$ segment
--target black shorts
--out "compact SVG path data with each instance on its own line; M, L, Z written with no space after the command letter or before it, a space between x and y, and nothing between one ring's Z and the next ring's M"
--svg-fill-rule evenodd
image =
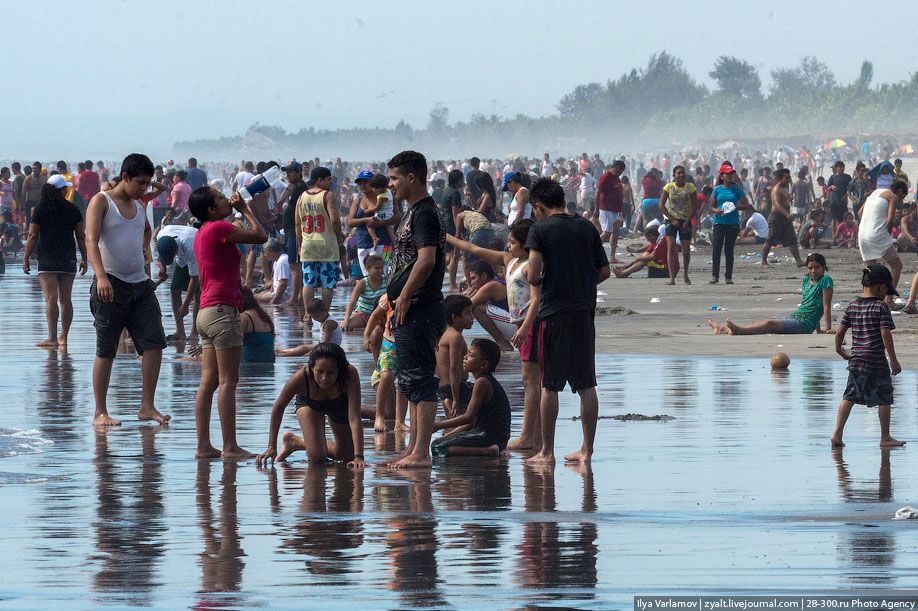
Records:
M566 384L570 384L571 390L575 392L596 386L595 365L595 334L594 321L595 311L559 312L548 316L539 321L538 346L542 385L547 390L557 392L563 391Z
M333 424L346 425L349 423L349 419L346 405L342 408L336 406L329 408L325 408L313 406L306 403L297 403L295 406L294 413L302 408L307 408L325 415ZM327 404L331 402L323 402Z
M436 402L439 382L436 376L436 346L445 324L444 308L442 298L434 302L417 303L410 306L404 323L395 327L394 332L398 356L396 373L399 390L414 404L425 401Z
M292 230L288 235L285 230L284 252L288 255L289 263L292 269L294 264L299 262L299 251L295 237Z
M692 234L692 227L690 221L670 221L665 227L665 236L672 238L676 238L677 234L678 234L683 243L691 240ZM678 225L675 223L681 223Z
M460 395L459 402L463 405L467 405L471 397L473 385L470 381L464 381L459 384L459 391ZM447 384L440 386L437 390L437 396L441 401L446 399L453 400L452 385Z
M96 356L103 358L115 358L118 346L122 331L127 328L138 354L143 354L146 350L163 349L167 346L162 323L162 315L155 293L155 285L150 279L137 283L128 283L108 275L113 288L114 298L112 302L103 303L98 298L96 290L96 279L92 283L90 293L90 308L95 320L94 324L97 338Z
M796 246L798 245L796 233L793 224L791 220L782 215L772 214L768 221L769 231L769 235L766 242L770 246L781 245L787 247Z
M52 259L40 258L38 260L38 273L47 272L60 273L75 274L77 270L77 264L76 260Z
M183 267L176 264L173 267L172 279L170 286L171 290L174 291L184 292L188 290L190 281L190 275L188 266Z
M863 405L872 406L882 405L888 406L893 404L893 385L890 373L868 373L860 371L849 370L848 381L843 396L844 400Z
M830 215L833 221L839 222L843 222L846 215L848 211L848 206L846 201L841 203L830 203L829 207Z

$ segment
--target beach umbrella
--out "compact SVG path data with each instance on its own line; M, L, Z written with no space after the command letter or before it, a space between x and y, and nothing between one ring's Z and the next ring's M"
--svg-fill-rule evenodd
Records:
M842 139L838 138L827 143L828 148L836 149L841 148L847 146L848 143Z

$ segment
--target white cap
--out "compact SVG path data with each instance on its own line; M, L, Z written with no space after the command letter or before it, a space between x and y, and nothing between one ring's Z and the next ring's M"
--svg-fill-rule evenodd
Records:
M73 187L72 183L65 180L63 176L59 174L54 174L49 177L47 183L56 188Z

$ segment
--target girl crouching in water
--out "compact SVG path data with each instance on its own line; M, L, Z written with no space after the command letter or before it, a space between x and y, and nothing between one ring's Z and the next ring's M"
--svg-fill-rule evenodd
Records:
M321 463L329 459L346 462L349 468L362 468L366 466L363 454L363 433L360 410L361 401L360 380L357 370L349 363L342 348L333 343L319 343L309 354L309 363L293 374L282 390L272 409L269 432L268 449L256 458L259 466L272 461L283 461L295 450L305 450L310 463ZM282 417L287 406L295 397L295 413L303 434L302 439L291 432L284 433L280 454L276 447ZM324 433L326 416L335 440L327 440Z

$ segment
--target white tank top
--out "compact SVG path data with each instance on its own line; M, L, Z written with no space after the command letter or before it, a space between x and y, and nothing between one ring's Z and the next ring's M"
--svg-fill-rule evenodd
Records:
M526 203L522 211L519 210L519 203L515 195L510 204L510 209L507 220L507 226L512 225L517 220L531 218L532 212L532 208L529 202Z
M887 228L887 216L889 208L889 202L881 196L883 189L877 189L867 198L861 209L861 219L858 229L858 243L863 261L879 260L887 250L894 245L894 241Z
M137 200L132 200L136 212L132 219L125 218L120 212L114 201L107 192L102 192L108 202L108 209L103 219L99 245L103 264L107 273L127 283L139 283L148 279L145 267L145 259L143 249L144 232L147 219L142 205Z
M506 265L506 283L508 307L511 321L517 324L521 323L525 318L530 301L530 287L527 275L528 261L514 258Z

